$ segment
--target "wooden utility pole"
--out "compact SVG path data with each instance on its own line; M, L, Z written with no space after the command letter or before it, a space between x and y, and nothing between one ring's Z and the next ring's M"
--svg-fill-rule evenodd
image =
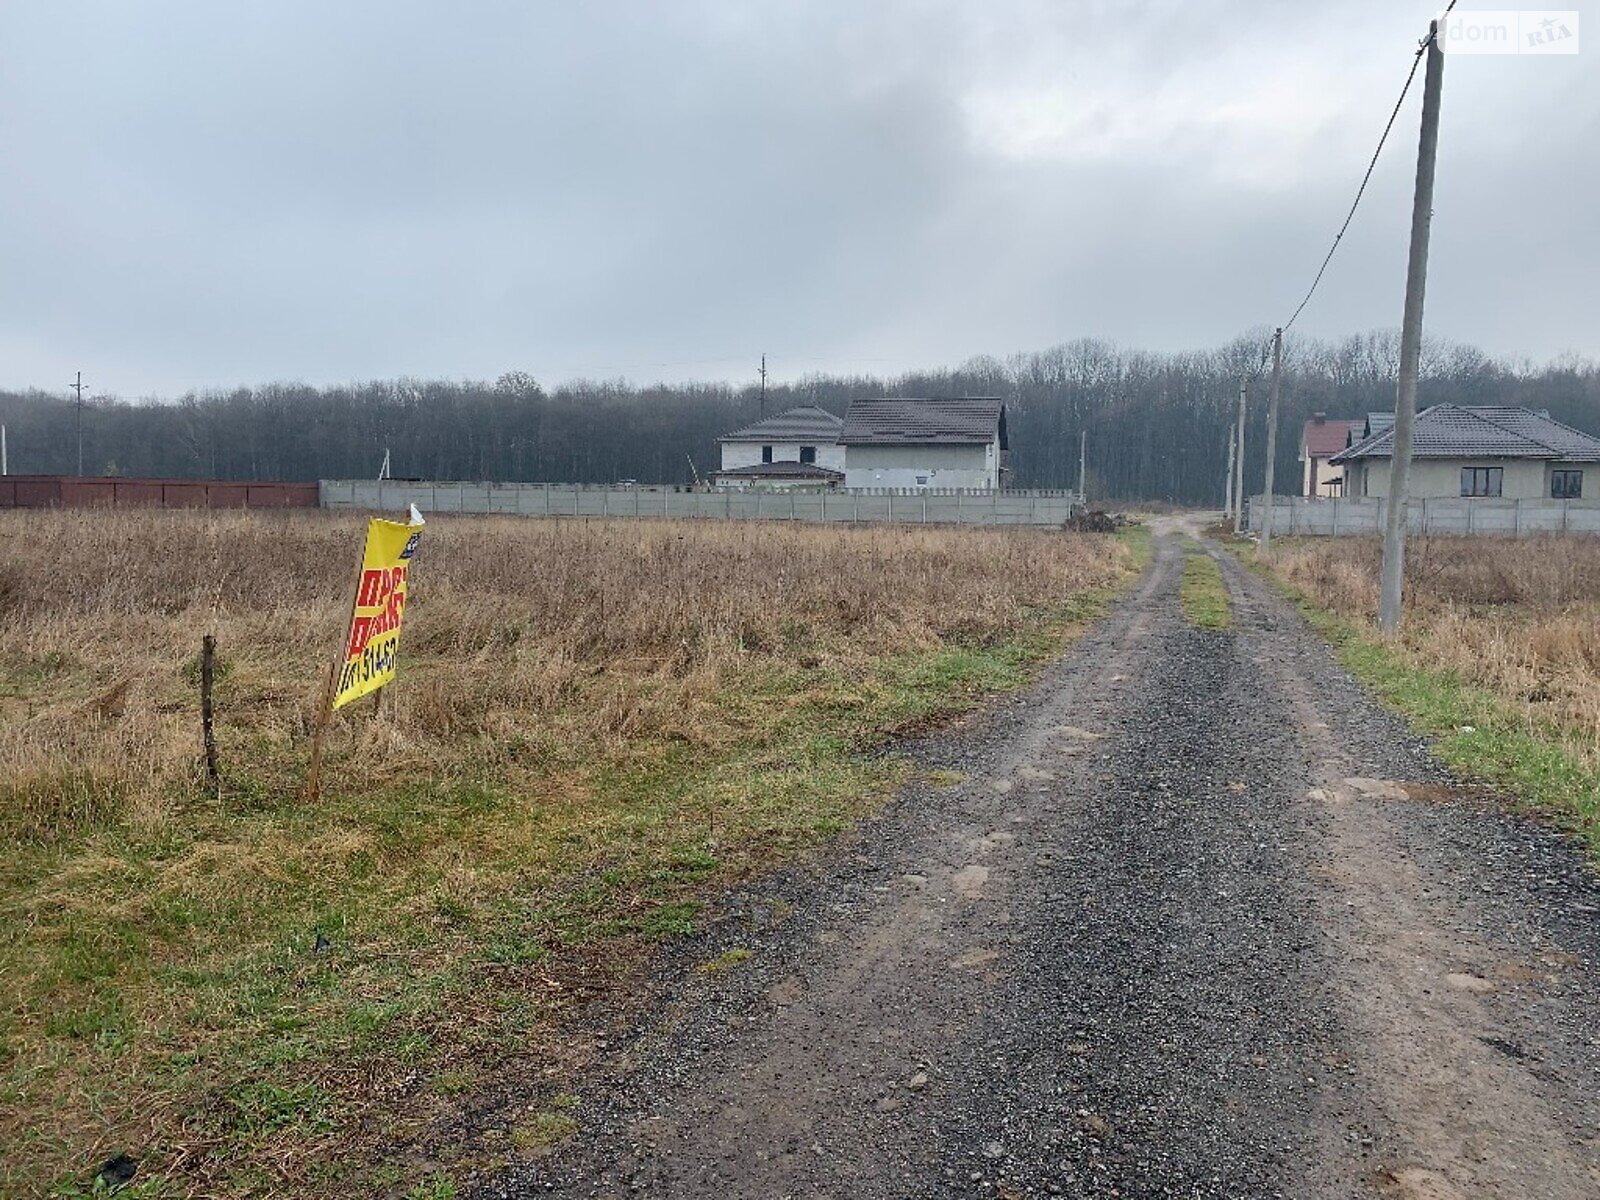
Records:
M1243 528L1244 472L1247 387L1246 381L1241 380L1239 394L1237 423L1235 440L1237 447L1235 467L1234 489L1235 493L1233 514L1235 535L1241 534Z
M765 412L767 381L767 373L766 357L764 352L761 357L761 364L759 372L760 380L759 411L760 416L764 418Z
M1273 520L1275 457L1281 379L1282 327L1275 330L1273 345L1273 365L1270 388L1267 430L1264 507L1262 518L1260 549L1263 554L1269 552Z
M1434 21L1425 47L1427 59L1403 318L1396 406L1380 585L1379 627L1384 633L1395 633L1400 626L1410 465L1420 358L1422 325L1433 198L1444 56Z
M77 476L82 477L84 472L83 463L83 443L82 432L83 398L82 393L83 389L81 371L77 371L76 380L72 386L76 394L76 430L77 452Z

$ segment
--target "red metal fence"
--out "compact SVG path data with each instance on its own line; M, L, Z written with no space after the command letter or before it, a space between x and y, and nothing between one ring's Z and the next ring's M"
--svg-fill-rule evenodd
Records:
M317 507L319 486L315 482L295 483L83 477L52 475L0 475L0 508L98 507L215 508L264 508Z

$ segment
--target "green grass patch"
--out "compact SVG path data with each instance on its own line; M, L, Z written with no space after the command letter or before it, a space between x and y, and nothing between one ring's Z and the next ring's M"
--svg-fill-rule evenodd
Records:
M1137 570L1142 571L1151 564L1154 554L1154 539L1149 529L1142 525L1126 525L1113 535L1132 555Z
M1197 628L1215 630L1228 629L1231 624L1231 611L1227 592L1218 563L1209 555L1201 551L1186 551L1180 590L1180 604L1186 620Z

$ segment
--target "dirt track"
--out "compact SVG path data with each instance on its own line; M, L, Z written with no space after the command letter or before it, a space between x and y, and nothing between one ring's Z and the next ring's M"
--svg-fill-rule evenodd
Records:
M1557 834L1453 787L1423 748L1342 673L1296 615L1223 554L1235 625L1225 634L1190 629L1176 605L1182 538L1169 525L1142 585L1034 689L915 749L926 766L960 774L961 783L914 788L812 867L728 897L724 918L691 952L699 963L733 947L752 955L726 972L666 971L657 1015L627 1033L580 1093L579 1134L480 1194L713 1197L1155 1196L1216 1197L1592 1198L1600 1195L1600 890L1575 849Z

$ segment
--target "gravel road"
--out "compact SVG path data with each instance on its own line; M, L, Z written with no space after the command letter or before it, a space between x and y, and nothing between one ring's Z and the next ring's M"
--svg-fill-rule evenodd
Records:
M813 864L728 895L712 928L662 971L648 1015L622 1029L578 1088L578 1133L475 1192L482 1196L856 1197L1399 1197L1411 1200L1600 1198L1600 886L1568 839L1452 781L1425 749L1342 672L1297 615L1219 551L1235 622L1225 633L1191 629L1176 603L1183 553L1198 545L1167 525L1142 584L1033 689L911 749L946 785L918 784ZM723 972L692 969L734 948L750 955Z

